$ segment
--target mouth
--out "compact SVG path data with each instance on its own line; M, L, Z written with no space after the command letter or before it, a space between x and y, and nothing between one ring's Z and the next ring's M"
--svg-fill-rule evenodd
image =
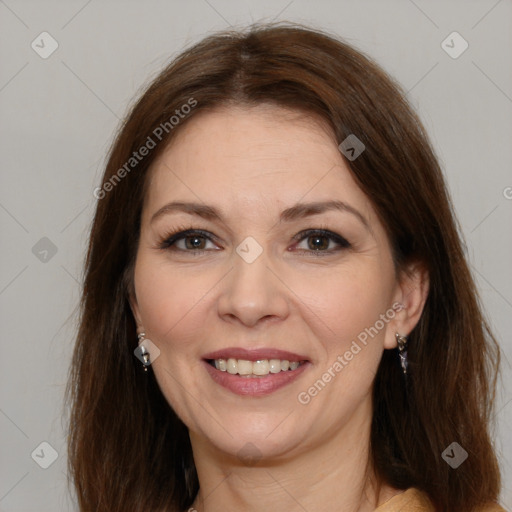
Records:
M253 361L242 359L229 358L227 359L220 358L218 359L210 359L206 361L216 369L230 374L248 378L266 376L270 374L276 374L282 372L294 371L302 364L306 364L306 361L291 361L284 359L266 359Z
M237 348L232 348L208 354L202 359L211 378L218 384L238 395L260 396L270 394L295 380L311 363L306 357L289 352L272 349L249 350Z

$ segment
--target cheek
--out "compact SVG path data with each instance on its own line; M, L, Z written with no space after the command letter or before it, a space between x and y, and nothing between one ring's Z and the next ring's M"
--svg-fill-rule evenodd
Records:
M365 400L370 392L383 352L383 342L387 324L382 318L388 321L395 316L391 307L393 276L392 268L368 265L349 272L347 268L331 274L328 280L303 280L300 292L304 298L303 316L308 315L308 324L322 350L314 370L305 382L296 397L304 412L314 417L326 428L336 428L350 417Z
M195 423L193 413L197 407L193 397L200 396L200 392L194 391L196 384L193 377L203 338L201 330L204 326L208 296L218 280L204 272L180 272L161 262L157 261L149 255L142 254L138 259L135 270L135 286L139 311L147 337L160 349L160 355L152 366L157 381L162 392L177 414L188 425ZM183 393L183 389L190 390Z
M214 287L216 280L207 273L185 272L179 272L162 263L153 261L148 257L143 256L138 259L135 270L135 288L137 292L137 302L147 335L152 337L154 342L165 347L172 339L182 342L186 342L187 327L200 308L202 301ZM197 323L193 323L197 328ZM180 335L176 336L179 331Z
M325 272L314 272L304 273L300 280L297 280L294 290L299 298L304 314L308 316L312 329L320 340L324 340L324 348L329 352L341 350L378 321L381 314L385 314L391 305L393 272L389 265L372 264L368 261L363 260L360 264L330 269Z

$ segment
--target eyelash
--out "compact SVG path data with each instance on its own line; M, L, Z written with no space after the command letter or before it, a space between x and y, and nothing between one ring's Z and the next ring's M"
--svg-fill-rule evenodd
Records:
M211 251L211 249L179 249L175 247L176 242L186 239L189 236L198 236L203 237L209 241L215 243L216 238L206 231L192 227L180 226L165 236L158 244L158 249L165 250L179 251L185 253L189 253L198 256ZM323 227L304 230L293 237L293 240L300 242L310 237L315 236L325 237L338 244L339 247L335 249L323 250L300 249L294 252L316 257L332 255L334 253L345 249L349 249L351 245L345 238Z

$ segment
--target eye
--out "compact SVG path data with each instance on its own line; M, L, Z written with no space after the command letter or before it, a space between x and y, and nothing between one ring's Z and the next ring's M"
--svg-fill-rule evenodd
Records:
M351 247L351 244L343 237L333 232L323 229L311 229L300 232L292 238L300 242L293 246L292 250L317 256L330 254ZM181 229L167 235L160 243L158 247L165 250L179 251L198 255L208 251L219 250L219 246L213 241L217 238L210 233L196 229Z
M323 253L331 253L345 249L350 247L350 243L346 239L339 235L330 231L322 229L310 229L297 234L294 238L295 240L299 240L300 243L294 246L294 250L299 250L308 253L312 253L316 255Z
M166 236L164 240L160 243L160 248L179 251L200 253L207 250L218 250L218 246L213 243L212 236L206 232L199 230L189 229L184 231L180 231ZM208 243L212 245L208 248Z

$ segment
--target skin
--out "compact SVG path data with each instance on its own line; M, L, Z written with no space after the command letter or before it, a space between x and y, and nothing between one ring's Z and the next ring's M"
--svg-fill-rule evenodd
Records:
M134 275L135 293L130 302L138 326L162 353L151 365L165 397L189 429L201 490L193 506L197 511L244 510L305 510L370 511L400 491L378 482L368 462L373 380L384 349L396 348L395 333L408 334L418 322L428 291L428 278L419 266L409 268L407 274L395 272L388 237L370 202L353 179L330 130L320 121L272 105L253 107L228 107L199 114L183 126L152 168L141 223L141 235ZM271 347L306 355L311 365L290 384L265 397L240 397L214 383L202 364L204 354L228 347L260 348ZM298 401L298 393L306 391L348 349L360 333L371 326L397 302L404 305L338 374L306 406ZM367 225L349 211L330 210L291 221L278 221L281 211L297 203L340 200L361 214ZM213 206L223 213L222 221L205 219L195 214L172 211L151 218L170 201L194 202ZM196 242L204 252L193 251L183 238L176 246L162 248L161 243L172 230L195 228L215 235L213 242L201 237ZM254 238L264 251L254 262L248 263L234 250L248 235ZM293 237L306 229L327 229L349 240L350 248L341 248L336 241L313 236L295 241ZM247 462L238 453L245 447L259 459Z

